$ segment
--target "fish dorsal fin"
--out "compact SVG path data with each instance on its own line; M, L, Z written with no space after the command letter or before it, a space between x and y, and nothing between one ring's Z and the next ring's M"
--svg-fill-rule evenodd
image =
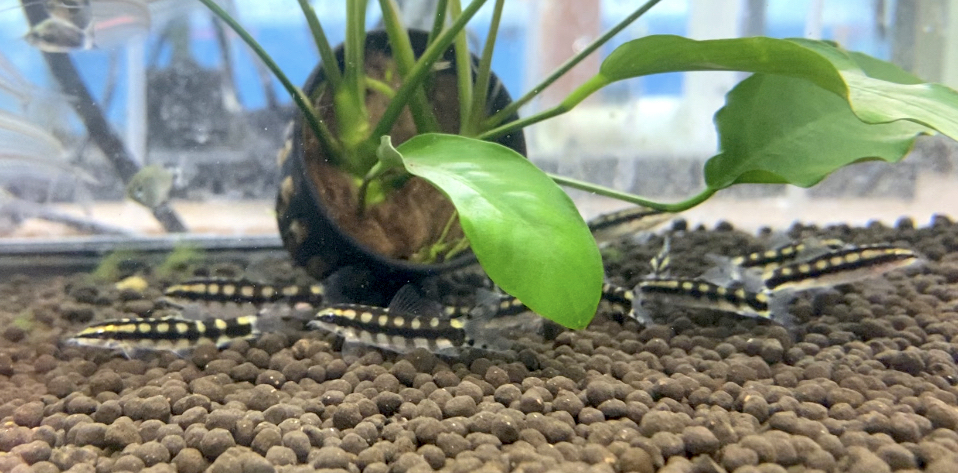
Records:
M743 268L734 264L728 259L718 259L724 257L718 257L712 260L717 263L716 265L706 271L696 279L727 288L734 288L743 287L747 290L753 292L757 292L765 289L765 283L763 278L763 274L760 270L753 268Z
M761 288L762 284L761 280L762 272L753 268L745 268L736 264L734 260L727 256L708 253L704 258L712 264L710 268L696 278L719 286L729 287L745 285Z
M721 286L727 286L742 281L745 269L739 266L734 264L731 258L725 256L712 254L708 254L704 257L714 265L700 275L699 279Z
M439 318L443 316L442 306L437 302L426 299L415 286L408 284L400 288L393 298L388 307L389 312L394 315L398 315Z

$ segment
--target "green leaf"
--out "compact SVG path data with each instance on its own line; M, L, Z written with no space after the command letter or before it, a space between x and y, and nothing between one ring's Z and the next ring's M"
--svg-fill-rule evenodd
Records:
M537 313L569 328L580 329L588 325L595 314L601 291L603 269L600 254L591 233L569 197L544 173L515 151L497 144L454 135L424 134L410 139L398 147L408 172L430 182L450 198L459 213L461 225L485 271L502 289L515 296Z
M377 149L376 153L384 169L389 169L401 166L402 164L402 157L392 144L390 135L385 135L381 137L379 146Z
M923 82L920 78L904 70L892 63L875 58L859 52L848 52L849 56L866 75L873 78L901 84L918 84Z
M688 71L741 71L779 75L806 80L847 100L860 120L870 123L886 123L899 120L908 120L934 129L954 139L958 139L958 92L937 84L918 83L916 78L888 63L862 55L852 55L828 42L800 39L785 40L763 37L698 41L672 35L652 35L625 43L612 52L601 65L599 76L603 84L654 73Z
M737 183L789 183L804 187L812 186L837 169L858 161L876 159L897 163L910 149L916 136L928 129L905 121L885 124L867 124L859 120L844 100L815 86L808 81L773 75L756 74L737 85L727 96L727 104L715 116L722 152L709 160L705 166L705 182L711 189L721 189Z
M667 35L651 35L628 42L615 49L601 64L599 75L610 83L616 81L657 73L693 71L741 71L782 75L808 80L825 89L839 95L845 95L847 88L841 76L832 63L818 52L791 41L764 37L758 37L697 41L679 36Z
M867 67L867 73L862 71L858 63L843 50L823 42L799 39L788 40L816 52L827 58L840 73L848 88L847 97L849 103L857 116L862 120L869 123L886 123L898 120L906 120L921 124L934 129L954 139L958 139L958 92L938 84L916 83L901 75L887 76L889 80L883 80L869 75L889 72L889 68Z

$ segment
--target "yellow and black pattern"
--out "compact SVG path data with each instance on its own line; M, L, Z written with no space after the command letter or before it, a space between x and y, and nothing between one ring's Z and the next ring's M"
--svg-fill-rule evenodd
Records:
M199 278L170 286L164 291L165 297L193 301L262 305L279 302L283 302L291 304L306 303L316 306L323 305L325 291L323 285L294 285L278 286L259 283L243 279Z
M498 297L498 301L494 310L494 317L505 317L519 314L531 310L518 299L510 295L504 294ZM442 312L444 317L449 318L466 317L475 307L460 305L447 305L442 307Z
M353 304L341 304L323 307L324 286L275 286L242 279L200 278L171 286L164 292L168 298L201 302L248 304L259 306L306 306L307 327L338 334L347 340L399 352L422 348L438 353L491 342L477 329L476 318L487 324L493 318L517 315L530 309L520 301L509 295L495 295L477 306L431 306L413 298L386 308ZM852 282L916 263L921 259L914 251L890 245L844 246L810 257L802 243L741 257L743 265L771 267L763 272L760 291L740 284L724 285L698 279L657 277L643 280L631 291L607 282L602 286L602 299L614 315L627 313L642 323L652 322L646 306L651 302L663 305L714 310L784 322L787 318L785 303L793 292ZM151 319L119 319L93 324L68 340L71 344L123 350L128 356L141 350L170 350L183 354L205 339L221 347L234 340L255 338L260 334L259 319L271 317L262 311L259 316L245 314L235 318L209 318L204 312L198 317L175 316Z
M339 304L324 308L317 312L314 319L307 324L308 328L339 334L347 341L360 343L402 353L418 348L423 348L435 352L441 352L475 344L467 335L465 326L470 316L439 317L398 312L392 312L387 308L354 304Z
M751 292L742 287L727 287L699 280L678 278L652 279L640 281L633 292L633 299L640 299L647 296L654 297L665 297L671 305L700 308L736 313L741 315L764 318L770 318L768 293L760 292Z
M171 317L136 319L118 319L92 324L66 341L69 344L122 350L129 355L139 350L168 350L178 352L192 349L195 345L203 340L208 340L221 348L234 340L255 338L261 334L256 326L257 316L247 316L233 319L210 319L202 321L185 319L180 317Z
M810 242L807 241L783 246L769 250L756 252L730 259L732 264L744 268L764 268L789 264L814 251L837 251L844 247L845 243L841 240L837 239L829 239L825 240L817 240Z
M636 206L613 212L600 215L588 221L587 224L591 232L597 241L601 242L652 229L666 221L674 214L644 207Z
M613 212L600 215L588 221L587 224L590 230L594 232L625 224L631 222L645 220L655 216L668 215L666 212L640 206L636 206Z
M610 283L604 283L602 289L602 297L600 301L608 306L610 313L614 315L623 315L627 314L631 311L633 302L634 295L633 291L624 288Z
M617 314L626 314L631 309L632 299L632 291L607 282L602 287L601 302L608 304L611 312ZM532 310L516 297L506 294L501 294L495 308L493 317L505 317L517 315ZM474 310L475 307L459 305L447 305L442 308L444 317L464 317Z
M877 276L896 269L912 265L920 261L919 255L911 250L890 245L866 245L831 251L807 260L780 266L766 271L762 278L766 287L770 290L803 290L849 283L870 277Z

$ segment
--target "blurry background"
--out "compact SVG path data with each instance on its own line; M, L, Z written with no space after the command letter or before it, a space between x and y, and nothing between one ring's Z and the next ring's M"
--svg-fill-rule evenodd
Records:
M125 198L125 186L102 150L102 135L111 129L129 160L154 167L171 181L172 211L189 232L225 235L276 234L273 206L279 176L275 158L293 109L287 94L234 34L220 25L200 3L186 0L92 0L91 48L68 53L93 103L107 119L106 128L91 130L75 111L77 96L62 88L64 78L51 75L49 58L24 38L30 28L20 0L0 0L0 234L11 238L87 233L164 233L164 227L148 209ZM681 200L702 188L702 164L717 151L712 116L723 103L725 93L745 75L735 73L694 73L651 76L610 86L571 113L528 129L529 155L542 168L661 200ZM600 59L622 42L649 34L677 34L702 39L759 35L832 39L851 49L893 61L927 80L958 88L958 0L802 0L665 0L528 107L536 109L553 105L597 70ZM891 223L904 214L923 224L933 213L958 214L958 144L939 137L922 138L912 156L896 166L868 162L845 169L810 190L777 186L736 186L685 214L691 223L727 220L741 227L786 226L793 221L863 224L875 218ZM506 5L492 68L516 97L643 2L621 0L510 0ZM234 0L218 2L246 26L294 82L302 84L319 59L301 12L293 0ZM344 1L313 1L331 42L338 44L344 36ZM586 217L629 205L570 190ZM429 24L433 0L402 0L408 26ZM469 31L474 50L483 45L491 14L491 1ZM370 2L369 27L379 23L378 4ZM60 0L23 0L29 5Z

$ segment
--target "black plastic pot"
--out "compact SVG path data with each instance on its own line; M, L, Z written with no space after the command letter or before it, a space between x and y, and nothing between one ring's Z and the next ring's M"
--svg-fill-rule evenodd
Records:
M382 287L377 292L389 294L402 285L475 263L475 256L470 251L439 264L426 264L390 257L376 252L342 230L324 206L305 159L303 132L304 122L302 115L297 113L290 131L290 138L279 156L283 180L277 202L277 218L283 243L297 265L304 266L313 277L322 279L345 267L353 267L370 276L358 285ZM491 113L500 110L512 102L508 93L493 74L487 93ZM366 40L366 51L380 51L391 54L388 36L384 31L373 31L368 33ZM526 151L524 135L519 131L500 137L495 141L524 155ZM426 50L427 32L409 30L409 36L417 58ZM326 80L322 66L317 66L305 84L304 90L309 95ZM455 52L451 47L440 61L451 64L435 74L450 74L455 77ZM344 52L341 46L334 51L341 70L344 64ZM473 55L473 80L478 59ZM510 120L519 118L515 114ZM458 117L458 105L455 112Z

